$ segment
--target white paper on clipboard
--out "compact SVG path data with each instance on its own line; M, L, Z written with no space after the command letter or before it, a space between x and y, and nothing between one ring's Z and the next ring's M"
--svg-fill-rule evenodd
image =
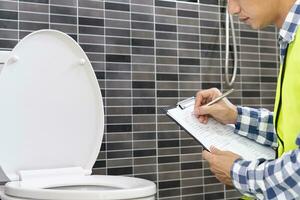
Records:
M166 110L168 116L170 117L187 132L191 135L207 149L208 149L212 146L214 146L221 150L226 150L231 151L241 156L247 160L255 160L261 158L271 160L275 158L275 150L270 147L264 146L258 143L243 136L234 133L234 129L233 125L224 125L211 118L209 120L207 124L203 124L199 122L197 118L193 114L194 105L194 101L192 98L193 103L189 102L186 104L189 106L181 106L179 105L173 108Z

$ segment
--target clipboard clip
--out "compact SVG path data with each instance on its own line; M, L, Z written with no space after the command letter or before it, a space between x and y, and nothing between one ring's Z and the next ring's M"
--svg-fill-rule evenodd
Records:
M195 96L194 98L194 96L189 98L188 98L177 103L176 105L178 106L183 110L186 108L192 106L190 105L194 105Z

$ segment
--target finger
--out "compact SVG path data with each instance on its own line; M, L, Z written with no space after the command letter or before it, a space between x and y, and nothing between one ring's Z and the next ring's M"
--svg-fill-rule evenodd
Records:
M215 176L217 179L218 180L222 183L224 183L224 181L225 177L221 175L216 175L215 173Z
M208 115L200 115L199 118L200 123L207 124L208 120Z
M216 169L212 166L210 166L210 170L215 176L217 173Z
M222 95L222 93L218 94L219 93L214 93L212 96L212 100L216 99L217 98Z
M211 153L205 150L204 150L202 154L202 157L209 162L211 161Z
M223 153L224 152L214 146L211 146L210 149L212 154L217 154L218 155Z
M202 124L204 120L204 116L202 115L200 115L198 119Z
M198 114L198 106L199 108L202 104L203 98L203 94L202 96L203 91L199 91L198 93L197 91L194 107L194 113L197 114Z
M207 102L207 99L210 99L212 95L212 89L207 89L209 90L204 90L200 91L196 94L196 98L194 107L194 111L197 112L198 112L198 108L206 103L201 103L203 102Z
M204 115L203 117L204 117L203 123L206 124L208 123L208 115Z

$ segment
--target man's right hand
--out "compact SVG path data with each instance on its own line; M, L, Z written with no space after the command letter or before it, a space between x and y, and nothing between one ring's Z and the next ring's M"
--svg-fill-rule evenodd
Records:
M205 125L208 121L209 116L213 117L213 118L221 123L226 124L235 124L237 120L237 107L230 102L227 98L223 98L223 99L209 106L205 105L214 99L222 95L222 93L216 88L210 88L212 89L202 90L198 92L197 92L194 110L194 113L201 123L205 123Z

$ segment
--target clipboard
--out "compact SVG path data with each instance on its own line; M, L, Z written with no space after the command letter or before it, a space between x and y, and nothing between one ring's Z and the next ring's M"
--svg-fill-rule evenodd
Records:
M210 117L207 124L203 124L199 122L197 118L193 115L193 111L195 102L194 96L179 102L175 106L171 106L164 109L165 114L169 117L179 126L186 132L190 135L205 149L209 151L210 146L214 146L221 150L230 151L239 155L244 159L249 160L256 160L260 158L263 158L267 160L271 160L275 159L276 153L274 149L268 146L265 146L254 141L244 136L234 133L234 125L224 125L211 118Z

